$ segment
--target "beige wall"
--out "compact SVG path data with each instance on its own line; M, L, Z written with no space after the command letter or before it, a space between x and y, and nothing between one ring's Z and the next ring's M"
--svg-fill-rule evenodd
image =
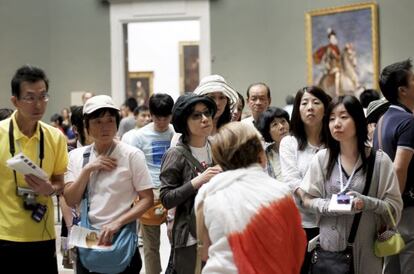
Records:
M294 93L302 86L306 85L306 60L305 37L305 12L310 10L359 3L365 1L313 0L302 1L280 0L262 0L258 1L244 0L213 0L210 4L211 24L212 72L222 74L245 96L247 87L250 83L260 81L268 83L272 91L272 105L283 106L286 95L290 93ZM396 1L382 0L377 2L379 14L379 31L380 67L413 55L414 33L414 25L412 21L412 14L414 10L414 0L402 0Z
M100 0L38 0L34 1L22 0L0 0L0 107L10 106L10 80L16 68L27 63L35 64L45 69L51 81L50 92L52 97L44 120L48 121L51 114L70 104L70 91L88 89L111 95L110 54L110 35L109 6ZM210 4L211 22L211 38L212 72L223 74L244 96L246 88L250 82L263 81L270 85L273 99L272 105L283 105L286 94L293 93L300 87L306 84L306 62L304 13L309 10L361 2L359 1L329 0L256 0L212 0ZM380 66L411 56L414 37L414 25L411 20L414 9L414 0L377 1L379 9Z
M32 64L44 68L50 80L50 99L47 112L42 120L48 122L52 114L69 105L71 100L70 91L88 89L110 94L110 40L109 17L109 6L101 1L95 0L37 0L33 1L23 0L0 0L0 107L11 107L9 98L11 97L10 81L16 69L24 64Z

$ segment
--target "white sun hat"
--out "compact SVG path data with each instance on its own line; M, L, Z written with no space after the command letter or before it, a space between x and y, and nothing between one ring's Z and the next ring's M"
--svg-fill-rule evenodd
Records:
M230 107L232 110L237 104L238 100L238 96L237 91L232 88L221 75L210 75L205 77L203 77L198 86L194 91L194 94L200 95L204 95L215 92L221 92L229 99Z

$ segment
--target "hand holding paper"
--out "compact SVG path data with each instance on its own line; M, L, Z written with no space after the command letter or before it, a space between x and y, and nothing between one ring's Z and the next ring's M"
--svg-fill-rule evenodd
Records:
M98 245L98 242L99 236L101 232L97 230L91 230L83 227L77 226L72 226L71 231L69 235L69 244L68 242L69 247L75 246L79 247L95 249L109 249L112 247L110 246Z

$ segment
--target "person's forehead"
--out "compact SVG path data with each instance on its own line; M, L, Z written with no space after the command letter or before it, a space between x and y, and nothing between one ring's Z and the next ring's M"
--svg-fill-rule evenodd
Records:
M34 82L24 81L20 84L20 90L21 92L30 93L39 93L46 92L46 84L43 80L39 80Z
M250 96L266 96L267 94L267 88L265 86L261 85L254 85L256 86L251 87L250 92Z
M310 99L315 100L313 99L319 100L319 98L318 98L312 94L308 92L305 92L302 97L301 100Z

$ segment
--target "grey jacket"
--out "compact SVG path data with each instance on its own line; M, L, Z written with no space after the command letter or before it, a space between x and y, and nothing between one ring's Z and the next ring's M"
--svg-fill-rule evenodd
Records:
M161 184L160 193L160 199L165 208L170 209L176 207L175 217L172 234L173 234L173 244L174 248L186 247L186 245L189 233L191 233L194 238L196 238L195 225L194 202L197 191L192 185L190 181L198 175L195 166L190 163L176 147L171 147L164 155L161 166L160 177ZM191 153L191 149L180 141L176 146L182 146Z

